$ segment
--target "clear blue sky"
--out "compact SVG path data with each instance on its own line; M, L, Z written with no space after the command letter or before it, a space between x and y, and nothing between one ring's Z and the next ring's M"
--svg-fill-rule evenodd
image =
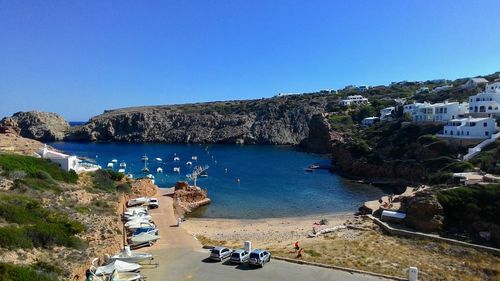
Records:
M130 106L269 97L279 92L304 92L322 89L336 89L348 84L381 85L394 81L465 77L491 73L500 70L500 1L461 1L453 0L429 1L377 0L355 1L232 0L166 1L28 1L0 0L0 116L10 115L15 112L35 109L60 113L68 120L85 120L107 109Z

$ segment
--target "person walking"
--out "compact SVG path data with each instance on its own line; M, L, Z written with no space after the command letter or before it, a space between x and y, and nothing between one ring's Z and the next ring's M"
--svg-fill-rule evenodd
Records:
M302 258L302 254L303 248L300 248L298 251L296 258Z

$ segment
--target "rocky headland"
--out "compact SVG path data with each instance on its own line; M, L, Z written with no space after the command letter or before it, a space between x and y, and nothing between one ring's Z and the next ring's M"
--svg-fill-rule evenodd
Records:
M55 141L64 139L70 127L68 123L62 117L55 113L34 111L30 111L28 112L19 112L10 117L6 117L0 121L0 133L9 133L18 134L23 137L43 141Z
M179 105L139 107L111 110L90 119L88 123L71 129L66 138L70 141L106 141L131 142L197 143L260 144L298 145L311 135L311 127L313 134L329 134L317 132L322 129L328 129L323 123L321 113L325 113L325 108L331 97L324 95L301 95L258 100L234 101ZM324 141L319 142L311 141L307 147L311 147L316 143L322 146ZM326 151L318 146L317 150Z

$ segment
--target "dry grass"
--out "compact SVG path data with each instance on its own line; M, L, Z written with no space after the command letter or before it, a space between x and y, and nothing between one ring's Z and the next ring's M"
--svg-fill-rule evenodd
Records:
M417 266L420 272L418 280L500 280L500 258L476 250L443 243L426 240L404 238L393 236L388 236L380 232L375 226L366 231L348 229L323 237L305 239L301 241L300 246L304 249L303 256L304 260L358 269L397 276L407 276L407 269L411 266ZM294 258L296 253L291 253L292 245L287 246L277 245L270 249L274 255Z

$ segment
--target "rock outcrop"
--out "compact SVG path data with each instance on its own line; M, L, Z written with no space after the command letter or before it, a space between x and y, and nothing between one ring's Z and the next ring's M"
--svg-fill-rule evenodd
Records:
M442 227L444 218L443 209L436 196L432 191L428 190L418 191L413 197L407 197L407 205L406 224L418 231L427 232L438 232Z
M52 141L63 140L70 127L68 123L60 116L54 113L31 111L29 112L20 112L16 113L11 117L7 117L0 121L0 128L4 128L1 130L9 130L12 132L19 132L20 135L24 137L42 141Z
M327 119L327 114L315 114L311 119L308 125L309 129L309 133L307 138L301 141L300 146L302 148L309 152L325 154L333 152L333 148L336 143L343 142L343 138L341 134L332 130L330 124Z
M107 111L101 115L94 117L87 123L81 126L73 127L66 140L75 141L109 141L132 142L200 143L277 144L296 145L309 136L311 117L324 112L328 97L324 95L320 95L313 98L304 95L258 100L221 102L167 106L156 106L129 108Z
M174 189L174 199L177 206L181 208L177 210L180 214L189 213L193 211L197 208L211 203L210 197L208 199L207 191L196 186L191 186L186 182L177 182Z

